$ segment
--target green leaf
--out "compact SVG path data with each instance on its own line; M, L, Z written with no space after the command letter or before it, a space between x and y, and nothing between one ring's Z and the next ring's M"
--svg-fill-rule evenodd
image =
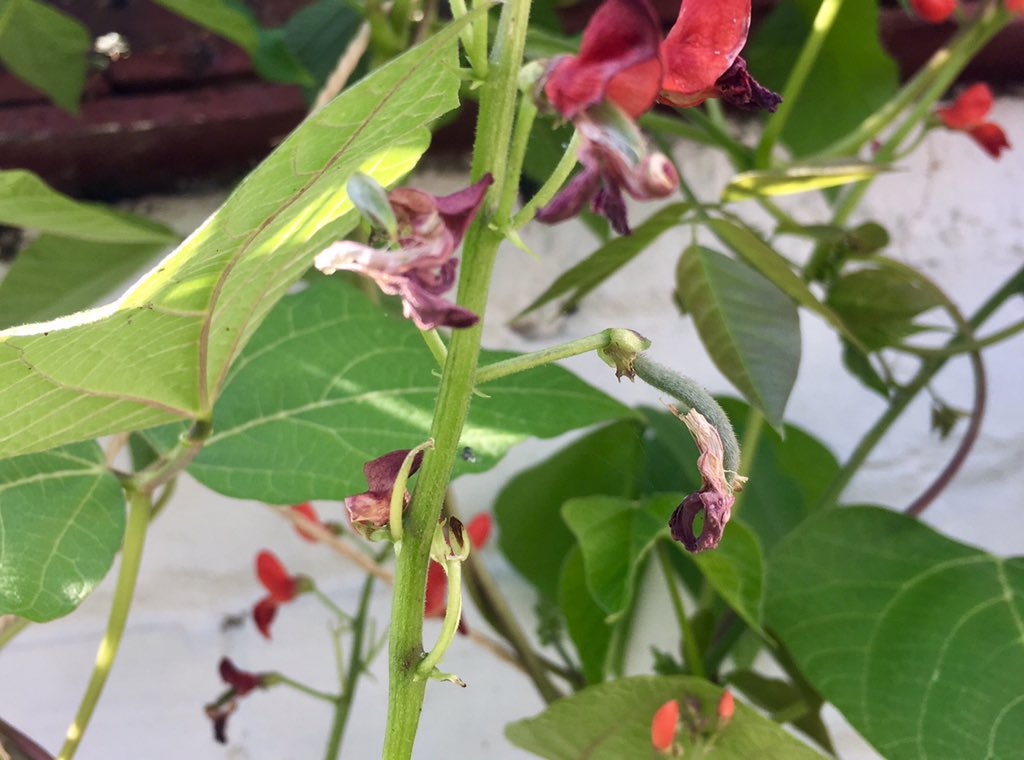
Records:
M735 518L727 526L722 540L716 550L690 554L680 544L673 542L698 568L707 581L740 617L754 630L764 634L761 625L761 614L764 572L760 546L755 534Z
M651 745L651 720L656 710L669 699L677 699L682 705L687 697L699 700L703 715L711 724L722 689L702 679L685 676L634 676L590 687L552 704L540 715L513 723L506 727L506 736L515 745L549 760L619 760L656 757ZM696 746L686 731L679 732L686 749L684 757L712 756L718 760L820 760L822 756L752 709L738 702L733 718L724 729L714 730Z
M847 328L838 315L818 300L801 277L795 274L784 257L779 254L747 227L724 219L710 219L708 224L718 237L749 264L778 287L799 305L809 309L823 318L849 340L856 342L856 338Z
M1017 758L1024 743L1024 702L1020 699L1024 678L1024 558L1004 560L950 540L912 518L875 507L852 507L820 512L775 549L769 557L766 616L811 683L889 760L929 757Z
M0 284L0 328L47 320L92 306L101 298L110 294L142 269L165 245L158 243L116 244L76 240L44 234L21 250Z
M638 568L660 533L665 532L668 519L681 500L681 495L661 493L638 502L610 496L596 495L571 499L562 506L562 514L571 531L575 534L583 555L587 585L594 599L612 621L626 610L634 592Z
M898 68L880 47L878 2L845 2L842 6L822 47L783 132L783 139L796 156L805 156L823 148L852 130L896 93L898 86ZM779 5L756 31L744 52L751 72L766 86L781 91L809 34L822 0L790 0Z
M72 113L79 113L78 101L85 81L87 57L92 43L88 29L72 17L36 0L4 0L0 5L0 60L12 74L43 92L60 107Z
M832 309L841 316L847 325L869 349L874 350L891 345L921 329L912 322L914 318L927 310L941 306L941 302L934 292L902 271L886 268L882 269L862 269L840 277L830 289L827 300Z
M259 27L250 13L244 7L239 7L228 0L154 0L157 4L234 43L250 53L256 52L259 44Z
M417 445L428 439L438 386L437 367L416 328L409 321L389 314L343 279L323 277L301 293L287 296L267 319L237 363L214 410L214 432L188 471L210 488L230 496L287 504L314 499L339 499L366 490L363 464L387 452ZM493 466L513 445L531 436L546 438L603 421L629 416L631 410L557 366L550 365L486 384L486 396L474 398L460 444L472 450L472 458L458 458L454 474L483 471ZM482 352L483 363L508 357L508 353Z
M636 481L642 465L642 427L634 420L624 420L601 428L576 441L541 463L518 474L509 481L497 496L493 510L498 526L498 538L503 553L516 570L542 594L552 600L560 596L558 580L563 563L575 540L562 518L561 507L568 499L598 494L631 498L636 496Z
M258 28L258 43L256 51L252 55L253 68L262 78L271 81L297 84L307 88L313 86L314 78L288 44L285 30L280 28L276 29L268 29Z
M729 202L764 196L787 195L840 186L873 178L888 168L870 163L851 163L838 165L797 164L765 170L743 172L733 177L722 193L722 202Z
M793 302L772 283L747 266L701 246L691 246L683 253L676 270L677 293L687 312L692 315L700 338L718 369L761 411L774 427L781 425L786 403L796 378L801 349L798 314Z
M631 235L614 237L585 259L562 274L537 298L519 313L518 318L566 294L570 294L561 307L563 311L569 311L599 285L643 251L666 231L678 225L690 206L686 203L677 203L666 206L635 227Z
M579 656L584 676L588 684L599 683L604 680L605 666L612 641L614 629L606 620L606 614L594 600L587 586L583 555L577 544L565 557L558 585L559 604L566 621L569 634Z
M106 468L102 451L95 442L87 442L40 453L0 461L0 614L15 614L37 622L47 621L67 614L76 608L107 573L120 546L125 525L124 498L118 481Z
M844 340L842 344L842 359L844 367L866 387L878 393L884 398L889 399L892 389L890 385L871 362L870 358L848 342Z
M338 0L319 0L304 7L290 17L283 28L286 43L313 78L313 84L304 88L307 101L312 102L336 66L340 57L354 38L364 20L356 9ZM349 81L349 85L358 79L362 68L358 67Z
M96 242L170 244L179 239L175 233L161 224L99 204L78 202L52 189L35 174L24 170L0 171L0 223L12 226L28 228L62 237Z
M814 512L820 501L840 469L837 459L821 442L800 428L788 424L783 427L784 438L772 430L762 430L749 472L750 482L742 493L737 511L746 526L756 534L763 552L767 551ZM750 408L738 399L718 398L719 402L730 418L741 441L745 435Z
M835 754L830 735L820 715L822 700L818 697L809 700L796 686L782 679L770 678L749 669L738 669L730 672L726 677L726 681L736 687L762 709L779 715L778 721L791 723L816 742L829 753ZM803 707L805 711L798 718L792 718L793 712Z
M0 332L0 384L7 390L0 400L0 456L11 456L108 433L163 424L176 419L208 416L232 363L270 309L311 264L314 253L351 231L357 217L344 188L353 171L363 171L387 186L412 169L428 144L430 121L458 105L457 43L459 30L472 13L376 71L303 122L238 188L208 221L115 305L83 313L58 323Z

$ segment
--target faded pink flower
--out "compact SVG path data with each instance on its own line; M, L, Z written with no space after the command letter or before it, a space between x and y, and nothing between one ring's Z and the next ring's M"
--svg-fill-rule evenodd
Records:
M488 173L478 182L451 195L440 197L411 188L397 188L388 194L388 201L398 223L397 249L376 248L352 241L338 241L316 255L314 265L326 275L342 270L356 272L372 279L384 293L402 297L404 315L423 330L444 326L459 328L475 325L479 316L441 297L455 284L457 263L454 254L481 205L492 178Z
M368 491L345 498L345 503L353 527L366 537L371 537L375 531L387 526L390 516L390 503L396 480L403 463L410 450L395 450L364 464L364 471L368 484ZM422 460L422 453L418 453L414 458L409 472L410 476L418 470ZM404 493L404 505L408 504L410 498L409 493Z

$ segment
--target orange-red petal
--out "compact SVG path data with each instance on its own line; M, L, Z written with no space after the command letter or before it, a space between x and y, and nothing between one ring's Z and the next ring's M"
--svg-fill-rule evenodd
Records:
M447 606L447 576L443 567L435 561L431 561L428 570L425 596L424 617L443 617Z
M936 113L947 127L960 130L967 129L982 123L992 108L994 101L993 95L989 87L983 83L977 83L966 90L949 106L937 108Z
M290 509L294 512L317 524L322 524L315 510L309 501L304 503L291 506ZM300 526L296 525L295 529L299 536L305 540L314 543L317 539L311 532Z
M473 550L484 548L489 539L492 528L492 519L489 513L484 512L477 515L467 524L466 529L470 537Z
M650 108L660 88L662 69L659 59L660 27L655 12L647 0L606 0L593 15L584 32L579 53L575 56L564 56L553 64L544 85L545 94L552 105L563 117L571 118L583 110L608 98L634 118Z
M746 42L750 24L751 0L682 0L677 21L660 47L665 73L662 83L661 100L683 107L697 104L716 93L715 82L728 70L739 54Z
M673 699L664 703L654 714L651 725L651 739L653 747L660 751L666 751L671 748L675 738L677 724L679 716L679 704L677 700Z
M295 597L298 591L298 585L294 577L289 574L284 566L273 553L264 550L258 553L256 561L257 576L262 584L267 590L274 601L279 603L289 601Z
M911 5L918 16L926 21L933 23L943 22L951 16L955 10L957 5L957 0L911 0Z
M271 639L270 626L276 615L278 604L270 595L260 600L254 607L252 613L254 622L261 634L267 639Z
M968 135L984 150L993 158L998 159L1002 151L1011 147L1004 130L998 124L991 122L985 122L967 130Z

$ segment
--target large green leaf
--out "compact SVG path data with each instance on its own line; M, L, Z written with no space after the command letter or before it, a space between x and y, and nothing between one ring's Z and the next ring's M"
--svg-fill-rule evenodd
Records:
M88 442L40 453L0 461L0 614L16 614L35 621L50 620L72 612L107 573L120 546L125 524L124 499L118 481L106 468L102 451L96 443Z
M804 156L819 150L859 125L862 120L888 101L898 88L897 67L881 48L878 29L878 3L861 1L844 2L826 38L783 132L783 138L796 156ZM781 90L809 34L822 0L788 0L780 4L756 31L744 53L751 71L765 85Z
M773 551L769 558L766 617L813 685L889 760L936 758L1019 758L1024 738L1024 558L1005 560L947 539L914 519L879 508L857 507L825 511L812 518Z
M159 243L117 244L77 240L43 234L21 251L0 283L0 328L50 319L91 306L141 270L164 246Z
M604 678L605 667L615 628L606 620L607 614L594 600L588 587L582 552L576 544L565 558L558 585L559 604L565 619L568 632L579 656L584 676L588 684L600 683Z
M703 344L718 368L766 417L773 426L781 425L785 406L797 374L801 350L799 319L793 302L773 284L749 267L704 247L694 245L687 248L680 259L676 273L678 295L682 305L692 316Z
M87 28L73 18L37 0L1 0L0 5L0 59L11 73L43 92L62 108L73 113L78 113L78 102L86 74L86 55L91 46L91 39Z
M682 705L687 698L698 699L703 716L711 726L703 737L695 741L684 730L679 734L686 749L684 757L713 757L717 760L821 760L822 756L786 732L782 727L738 702L733 718L723 729L714 728L715 707L722 693L721 688L702 679L685 676L633 676L594 686L554 703L538 716L513 723L506 727L506 735L513 744L550 760L628 760L658 757L651 745L651 720L656 710L669 699L677 699Z
M0 457L29 452L108 433L209 414L231 364L272 306L310 266L314 253L351 230L357 219L345 190L346 180L358 169L390 185L414 166L429 142L429 122L458 104L457 40L461 22L456 22L369 76L309 118L242 183L220 209L117 303L55 323L18 328L0 333L0 384L7 389L0 400Z
M564 560L575 540L562 518L561 507L568 499L598 494L631 498L636 495L636 481L642 466L642 429L636 420L625 420L601 428L580 439L536 466L522 472L510 480L497 496L493 511L499 527L498 536L502 551L513 566L542 594L553 600L560 594L558 580Z
M363 18L356 8L339 0L317 0L292 15L283 28L285 42L313 77L313 83L305 88L306 99L311 102L338 64L339 59L355 36L363 22ZM350 79L350 83L359 78L354 75Z
M856 342L857 338L847 328L838 315L820 301L811 291L803 279L796 274L783 256L778 253L746 226L724 219L716 218L710 220L708 224L718 237L749 264L778 287L798 304L816 313L838 330L847 339Z
M169 245L179 239L175 233L161 224L99 204L78 202L52 189L35 174L24 170L0 171L0 224L27 228L67 238L99 242L131 244L140 243Z
M200 481L222 494L285 504L320 498L340 499L366 489L363 464L389 451L416 446L428 438L438 386L437 365L410 321L388 313L343 279L322 277L303 292L286 297L266 320L236 364L214 411L214 432L188 471ZM486 384L486 396L474 398L461 441L473 454L457 459L456 474L483 471L494 465L510 447L528 437L552 437L577 428L632 414L628 408L559 367L550 365ZM505 358L509 354L484 351L482 362Z
M559 276L552 285L520 312L521 316L563 296L568 295L561 307L565 310L571 310L588 294L644 250L662 234L680 223L682 217L690 207L686 202L666 206L635 227L632 234L627 236L616 236L585 259Z
M923 286L921 282L900 270L867 268L844 275L835 282L829 292L827 301L830 307L839 314L864 345L873 350L894 344L903 338L921 330L912 320L918 315L942 304L935 292Z
M612 496L596 495L571 499L562 506L563 517L576 537L582 552L585 569L587 586L598 605L613 619L626 610L632 598L640 564L661 533L667 532L668 519L681 500L679 494L660 494L637 502Z
M733 520L727 525L722 541L715 550L692 554L686 553L681 544L677 544L697 566L708 582L740 617L755 631L761 631L761 614L763 587L763 565L760 547L757 538L751 530L737 520Z

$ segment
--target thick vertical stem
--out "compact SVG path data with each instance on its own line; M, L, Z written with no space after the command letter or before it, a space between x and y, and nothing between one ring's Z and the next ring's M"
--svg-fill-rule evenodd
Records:
M416 671L422 657L422 632L425 584L431 540L442 506L470 401L480 349L482 323L473 327L454 331L442 376L431 431L436 448L426 453L408 518L402 551L397 558L390 633L389 660L390 683L387 728L383 753L385 760L407 760L411 755L427 682L417 678ZM504 191L517 94L517 79L522 60L531 0L509 0L503 7L489 74L481 95L480 114L473 160L473 176L476 180L489 171L495 180L484 209L469 231L465 245L458 300L461 305L483 316L493 264L502 236L490 228L495 201Z

